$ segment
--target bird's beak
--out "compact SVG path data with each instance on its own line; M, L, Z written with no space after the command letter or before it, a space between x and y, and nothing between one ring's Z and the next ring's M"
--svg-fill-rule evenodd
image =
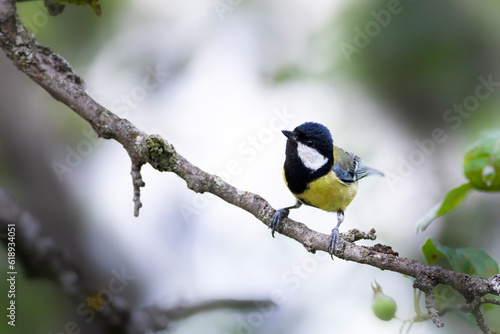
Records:
M288 138L294 141L298 140L297 139L297 135L293 131L283 130L282 129L282 133Z

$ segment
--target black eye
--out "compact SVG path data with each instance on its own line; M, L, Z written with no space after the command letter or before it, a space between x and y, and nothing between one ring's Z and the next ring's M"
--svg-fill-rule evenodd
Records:
M315 146L314 145L313 141L311 140L309 140L305 142L306 146L311 147Z

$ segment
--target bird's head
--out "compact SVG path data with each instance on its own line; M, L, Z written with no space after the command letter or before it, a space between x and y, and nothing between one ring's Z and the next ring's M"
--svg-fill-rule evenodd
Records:
M283 134L289 139L287 140L286 153L287 157L297 156L305 167L312 171L316 171L328 163L332 163L333 157L333 140L330 132L326 127L321 124L312 122L306 122L299 126L298 126L292 131L282 130Z

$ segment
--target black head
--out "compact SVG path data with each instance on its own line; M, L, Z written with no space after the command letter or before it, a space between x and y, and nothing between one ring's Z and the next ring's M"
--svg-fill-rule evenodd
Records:
M330 131L324 126L318 123L311 122L307 122L295 128L293 131L282 130L283 134L288 138L286 148L285 173L290 190L295 193L299 193L305 190L307 183L329 172L333 165L333 141Z
M298 142L317 151L322 155L327 158L333 157L333 140L330 131L322 124L311 122L307 122L298 126L292 131L282 130L283 134L288 137L287 146L292 144L296 149Z

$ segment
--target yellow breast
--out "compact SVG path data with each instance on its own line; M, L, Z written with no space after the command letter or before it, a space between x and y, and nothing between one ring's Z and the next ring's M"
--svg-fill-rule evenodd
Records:
M302 194L294 194L297 199L305 204L307 204L321 209L326 211L333 212L340 210L344 211L356 195L358 186L357 182L347 185L339 181L334 172L331 172L326 175L315 180L309 183L308 187Z

